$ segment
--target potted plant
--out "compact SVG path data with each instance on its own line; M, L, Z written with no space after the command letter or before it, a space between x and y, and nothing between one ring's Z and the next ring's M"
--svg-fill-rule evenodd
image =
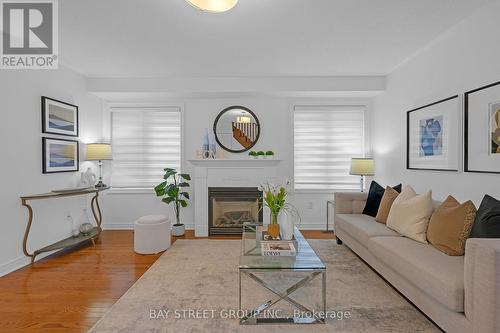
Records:
M300 217L296 208L285 200L289 191L283 186L276 186L266 183L260 187L264 194L264 199L263 206L269 208L271 215L271 220L267 229L268 233L273 239L277 239L280 234L282 235L282 239L289 240L293 238L293 224L289 218L289 215L296 215ZM280 222L278 217L282 217Z
M259 158L263 159L265 156L265 155L264 151L259 151L257 152L258 158Z
M257 152L253 151L250 151L248 155L252 158L255 159L259 158L258 157L258 156Z
M187 207L189 198L189 193L183 190L183 189L191 185L187 182L191 180L190 174L178 174L176 170L171 168L165 168L164 181L157 185L154 189L157 197L162 197L162 202L169 204L174 203L174 210L176 218L176 222L172 227L172 236L182 236L185 232L185 225L180 222L180 214L181 208Z
M269 150L270 151L266 151L265 156L266 159L273 159L274 157L274 152Z

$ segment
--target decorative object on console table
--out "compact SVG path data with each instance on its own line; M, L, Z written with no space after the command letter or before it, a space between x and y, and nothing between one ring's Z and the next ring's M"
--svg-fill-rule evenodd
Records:
M411 110L407 112L407 141L406 145L407 157L406 165L407 169L420 170L453 171L459 171L460 150L461 136L460 131L461 119L460 115L461 101L458 95L457 95Z
M42 96L41 98L42 120L42 133L72 136L77 137L79 133L78 110L78 106L53 99L48 97Z
M172 227L172 236L182 236L185 232L185 225L181 223L180 216L181 208L187 207L190 194L182 190L191 185L187 182L191 180L190 174L178 174L176 170L171 168L165 168L164 181L156 186L154 189L157 197L162 197L162 202L167 204L174 203L174 210L176 218L176 223Z
M500 81L492 84L470 91L465 94L464 137L465 142L464 147L464 171L467 172L500 174L500 151L499 147L500 141Z
M258 151L257 154L258 159L264 159L265 157L265 152L263 151Z
M352 158L351 161L350 171L350 175L357 175L361 176L360 183L360 191L364 193L364 177L367 176L373 176L374 174L374 162L372 158Z
M104 143L92 143L86 145L86 161L98 161L99 171L99 180L95 187L98 188L104 188L108 186L103 183L102 174L102 168L103 162L101 161L108 160L112 160L112 149L110 144Z
M79 145L78 141L52 138L42 138L42 161L43 165L42 169L44 174L49 173L74 172L79 170Z

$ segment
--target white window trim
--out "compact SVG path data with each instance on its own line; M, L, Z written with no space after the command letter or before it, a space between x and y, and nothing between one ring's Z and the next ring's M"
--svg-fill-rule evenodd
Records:
M290 149L289 154L290 158L289 173L294 180L295 176L295 158L294 135L294 112L296 107L307 106L356 106L364 107L364 113L365 120L364 127L365 133L364 137L365 141L365 156L372 156L371 133L371 116L373 108L372 99L335 99L319 100L315 100L300 100L292 101L289 105L289 113L290 117L289 134ZM295 185L293 185L292 193L301 194L330 194L332 195L337 191L316 189L295 189ZM341 192L345 192L348 190L344 190Z
M181 171L186 169L185 150L185 104L181 102L161 102L157 103L145 102L113 102L111 103L105 103L103 115L103 136L106 141L111 142L111 122L112 112L121 112L121 111L116 109L121 109L124 113L126 108L134 109L141 108L145 109L150 108L179 108L181 119L181 155L180 159L181 167ZM124 194L154 194L151 189L145 188L120 187L122 188L112 188L106 193L111 195ZM110 168L109 176L112 177L113 168Z

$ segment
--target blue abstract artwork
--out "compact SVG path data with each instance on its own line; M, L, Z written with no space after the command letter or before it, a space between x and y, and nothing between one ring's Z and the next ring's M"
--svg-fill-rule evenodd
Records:
M420 126L419 154L421 157L438 156L443 155L443 116L439 116L431 118L425 119L420 120L419 126Z

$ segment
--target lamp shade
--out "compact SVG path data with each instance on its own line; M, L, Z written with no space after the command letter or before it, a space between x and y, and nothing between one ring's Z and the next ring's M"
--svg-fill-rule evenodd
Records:
M196 8L204 11L216 13L223 12L227 11L231 9L237 4L238 0L185 0L190 4Z
M353 175L370 176L374 175L374 162L372 158L352 158L351 161L350 174Z
M112 152L111 145L106 143L92 143L86 145L86 160L88 161L105 160L111 160L112 158Z

